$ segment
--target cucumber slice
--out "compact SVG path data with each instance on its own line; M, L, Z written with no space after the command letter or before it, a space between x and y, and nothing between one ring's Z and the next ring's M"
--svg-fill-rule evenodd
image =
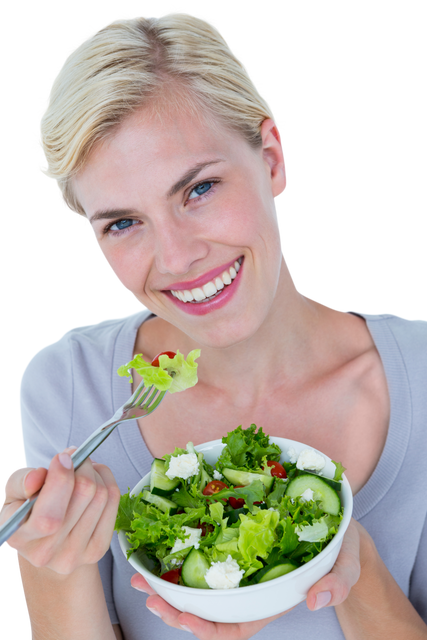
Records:
M341 501L336 491L323 479L312 474L302 474L289 481L285 494L291 498L297 498L301 496L306 489L311 489L314 493L314 500L321 500L321 506L324 512L333 515L338 515L341 509Z
M206 557L202 552L197 549L193 548L185 559L182 566L181 575L182 580L187 587L210 589L204 577L210 566Z
M286 574L298 568L298 565L290 561L285 562L281 561L271 565L268 565L258 571L255 577L254 583L260 583L268 581L276 578Z
M142 491L142 499L154 505L164 512L170 515L174 515L177 510L177 505L170 500L164 497L153 494L147 490Z
M168 496L180 485L180 478L169 479L165 473L165 461L160 459L155 458L152 463L151 467L150 482L150 493L161 496Z
M250 484L255 480L259 480L266 486L267 490L270 490L272 486L274 481L274 477L268 475L260 474L249 472L245 472L233 469L224 468L222 471L223 476L230 482L234 485L241 485L246 486Z
M322 481L323 480L336 491L338 492L341 490L342 486L341 482L336 481L330 478L325 477L321 476ZM315 476L316 477L320 477L319 475L315 473L305 469L304 474L310 474Z

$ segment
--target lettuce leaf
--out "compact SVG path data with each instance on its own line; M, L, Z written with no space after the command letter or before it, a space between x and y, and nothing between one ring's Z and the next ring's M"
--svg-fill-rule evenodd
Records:
M342 481L342 474L345 472L346 468L339 462L333 461L332 459L332 461L335 466L335 472L334 477L333 479L338 482Z
M184 525L191 526L196 526L205 513L205 506L194 508L186 507L184 513L171 516L163 512L155 506L151 504L146 504L141 501L137 506L137 510L134 510L131 525L131 530L127 532L128 541L130 542L131 548L128 552L128 558L132 552L140 547L145 547L145 551L150 555L150 551L154 551L156 557L161 558L171 552L169 547L173 547L176 538L184 540L185 534L182 528ZM116 521L116 531L120 528Z
M297 535L299 541L314 542L320 542L325 540L328 534L328 527L323 518L318 521L310 525L297 525L295 528L295 532Z
M260 480L256 480L249 485L243 487L223 489L220 491L210 496L205 496L205 498L208 502L227 499L231 496L239 499L243 498L251 511L253 508L254 502L263 502L265 495L265 485Z
M131 532L132 526L132 522L134 518L134 513L141 500L142 494L135 496L130 496L130 489L128 489L128 493L121 495L115 525L115 531L123 530Z
M244 429L240 426L222 438L222 442L227 445L222 451L216 465L217 469L222 472L222 468L229 468L248 471L254 471L263 472L262 467L266 459L279 461L281 455L281 451L278 445L269 442L269 436L264 433L262 427L257 430L256 424L252 424L248 429Z
M157 367L144 360L142 354L135 355L135 358L119 368L117 372L119 376L125 377L129 377L129 382L134 381L130 369L134 369L143 379L146 387L153 386L161 391L167 390L171 393L182 391L195 385L198 381L197 374L197 363L194 362L200 355L200 349L195 349L189 353L186 359L178 350L174 358L170 358L166 354L159 356L159 366Z
M238 540L238 548L243 558L246 562L251 563L258 557L266 559L270 552L277 538L275 531L279 521L279 515L276 511L268 510L260 510L254 515L240 515L241 524L239 529L240 533Z
M287 555L294 551L298 545L299 541L297 533L295 531L295 526L292 521L292 519L288 516L287 518L280 521L278 529L281 533L279 540L279 547L281 555Z

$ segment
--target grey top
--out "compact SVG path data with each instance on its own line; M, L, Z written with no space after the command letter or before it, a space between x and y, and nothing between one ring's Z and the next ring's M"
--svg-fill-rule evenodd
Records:
M364 316L384 365L391 401L391 415L387 440L379 462L368 482L354 498L354 516L371 534L381 556L398 584L427 624L427 436L427 322L409 321L389 315ZM138 327L151 314L143 312L130 317L70 331L58 342L44 349L32 360L25 373L22 388L22 418L28 466L48 466L52 457L67 446L81 444L94 429L109 418L130 395L130 383L116 375L118 367L131 359ZM168 627L144 607L146 596L129 586L134 570L125 558L114 533L111 547L99 564L112 624L119 622L127 640L188 638L188 633ZM152 459L135 422L129 422L116 430L94 455L94 460L110 466L122 493L133 487L149 471ZM274 632L298 639L335 640L344 638L333 607L310 613L304 601L288 614L274 621L254 636L259 640L269 639Z

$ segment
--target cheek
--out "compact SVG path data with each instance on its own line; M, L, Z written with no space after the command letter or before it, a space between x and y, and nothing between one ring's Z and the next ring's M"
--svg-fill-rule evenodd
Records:
M131 247L127 246L123 243L115 246L100 246L103 253L114 272L119 279L126 288L135 293L139 293L144 290L145 283L149 272L150 259L146 252L139 250L137 246Z

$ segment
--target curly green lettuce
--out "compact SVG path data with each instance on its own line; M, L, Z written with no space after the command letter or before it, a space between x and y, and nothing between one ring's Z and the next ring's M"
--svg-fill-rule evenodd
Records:
M161 391L167 391L173 393L185 390L195 385L198 381L197 374L197 364L195 360L200 357L200 349L195 349L189 353L186 359L178 350L174 358L170 358L168 355L164 354L159 357L159 366L154 366L150 363L144 360L142 354L135 355L135 358L119 368L117 372L119 376L125 377L129 378L129 382L133 381L131 370L134 369L143 379L146 387L153 386Z

